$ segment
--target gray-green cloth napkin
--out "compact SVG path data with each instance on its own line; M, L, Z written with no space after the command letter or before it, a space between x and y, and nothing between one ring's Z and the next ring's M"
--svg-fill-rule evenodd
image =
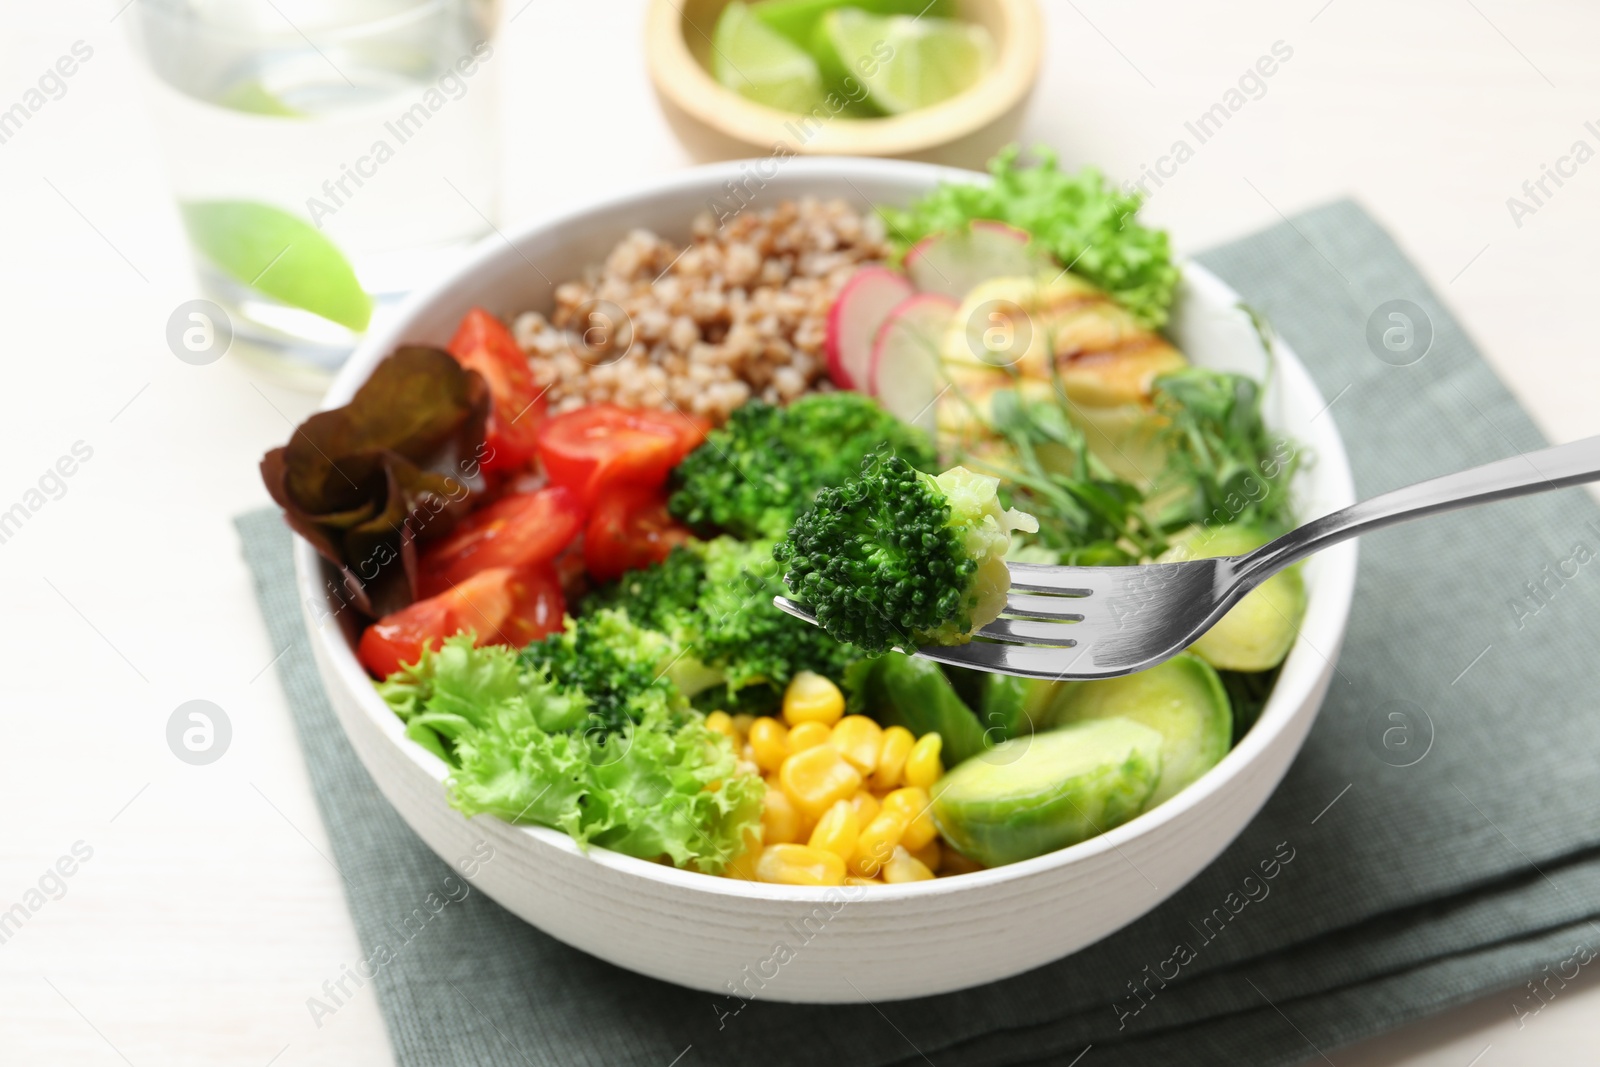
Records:
M729 999L667 985L608 965L552 940L474 892L426 924L375 977L397 1058L404 1067L766 1064L850 1067L929 1063L950 1067L1080 1061L1086 1067L1127 1064L1292 1064L1422 1015L1503 988L1506 1013L1532 1013L1542 1002L1523 983L1584 967L1600 945L1600 827L1590 814L1600 771L1593 660L1600 631L1600 510L1582 491L1571 490L1408 524L1364 539L1354 611L1332 689L1302 753L1267 806L1219 860L1150 915L1073 957L983 988L914 1001L812 1007L754 1002L731 1014ZM1393 243L1357 205L1337 202L1199 257L1269 318L1310 368L1343 432L1361 496L1541 446L1541 436ZM449 871L388 807L348 747L320 688L293 596L288 533L271 511L237 522L275 646L292 646L278 662L363 947L383 943ZM1410 349L1396 353L1383 345L1390 300L1412 302Z

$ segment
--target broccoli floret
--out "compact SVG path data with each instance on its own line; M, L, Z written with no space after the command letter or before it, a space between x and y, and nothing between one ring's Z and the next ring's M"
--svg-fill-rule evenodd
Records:
M783 592L781 566L773 560L771 541L743 542L724 536L704 544L706 576L700 599L700 636L694 652L705 663L723 672L726 690L706 694L722 698L726 707L769 709L779 705L783 689L796 673L807 670L840 680L849 664L861 657L859 651L837 641L828 634L784 613L773 604L773 597Z
M631 573L585 600L579 624L593 612L622 611L637 624L665 634L676 649L665 676L699 705L727 710L771 710L779 705L783 689L796 672L810 670L838 679L848 665L861 657L859 651L780 611L772 598L783 591L780 566L773 561L771 541L744 542L724 536L678 546L661 564Z
M841 484L856 475L864 456L886 445L918 469L931 467L935 461L931 440L924 431L899 421L868 398L854 392L812 393L782 408L754 400L735 410L726 425L716 430L675 469L670 512L700 532L723 532L748 540L779 538L821 489Z
M1028 515L1000 507L997 479L957 467L933 477L916 470L902 458L885 452L867 457L857 480L820 492L812 509L798 518L786 539L775 545L774 558L787 567L786 582L793 596L812 610L824 631L869 653L934 644L956 644L968 641L973 630L999 617L1010 583L1004 560L1012 529L1035 531L1038 524Z
M567 622L566 628L526 647L519 656L523 666L542 671L560 687L582 693L593 726L606 732L620 731L627 721L639 722L647 707L663 707L670 713L681 713L687 705L683 693L666 671L683 650L669 635L637 624L624 609L606 608Z
M607 608L622 608L636 623L672 636L682 643L690 642L697 627L694 619L706 573L703 546L697 542L675 546L661 563L625 573L621 578L591 594L581 603L580 617Z

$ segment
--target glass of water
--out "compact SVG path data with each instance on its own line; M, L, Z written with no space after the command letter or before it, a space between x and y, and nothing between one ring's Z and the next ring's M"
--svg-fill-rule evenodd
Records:
M147 71L153 111L205 297L222 308L234 336L269 348L291 362L326 373L336 368L378 315L491 228L498 197L497 62L492 41L496 0L138 0L125 14Z

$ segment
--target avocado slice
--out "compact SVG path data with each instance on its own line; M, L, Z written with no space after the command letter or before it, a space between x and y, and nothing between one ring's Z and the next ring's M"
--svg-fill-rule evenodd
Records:
M934 787L932 817L946 841L960 852L988 867L1016 862L1075 844L1128 820L1142 810L1160 778L1163 737L1157 731L1122 717L1083 721L1062 728L1005 741L951 769Z
M1052 724L1070 724L1124 717L1155 730L1161 735L1161 778L1147 803L1150 807L1176 794L1220 761L1232 746L1232 707L1215 669L1194 655L1182 654L1156 667L1120 678L1064 683L1050 712Z
M1267 671L1281 664L1293 644L1306 611L1307 593L1299 565L1278 572L1244 597L1214 626L1191 645L1190 650L1218 669L1248 672ZM1214 528L1192 527L1171 539L1168 551L1161 558L1161 562L1245 554L1267 543L1272 538L1262 529L1246 524L1231 524Z

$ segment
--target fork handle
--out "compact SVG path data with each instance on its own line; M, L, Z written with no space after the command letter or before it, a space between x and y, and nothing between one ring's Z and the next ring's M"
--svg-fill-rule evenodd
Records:
M1600 435L1524 454L1397 489L1311 521L1239 559L1238 574L1251 584L1330 546L1389 525L1442 512L1600 480Z

